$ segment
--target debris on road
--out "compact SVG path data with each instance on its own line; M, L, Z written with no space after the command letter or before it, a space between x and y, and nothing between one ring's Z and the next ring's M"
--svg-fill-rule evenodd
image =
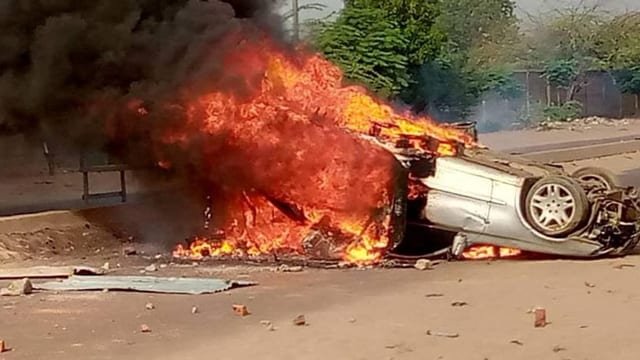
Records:
M517 345L522 346L525 344L519 340L515 339L513 340L511 340L510 343L513 344Z
M0 353L2 353L6 351L7 351L7 349L4 341L0 339Z
M189 294L193 295L217 293L239 287L256 285L256 282L226 280L211 278L184 278L166 277L138 276L103 276L99 277L91 276L74 276L60 281L54 281L36 285L35 289L41 290L60 291L90 291L88 290L101 291L104 289L126 291L149 292L156 293L179 294Z
M301 315L296 316L293 320L293 324L296 326L302 326L307 325L307 323L304 315L301 314Z
M415 269L423 271L425 270L429 270L433 269L433 265L431 261L432 260L424 259L421 259L417 260L414 266Z
M535 308L534 313L535 318L534 323L534 327L538 328L543 327L544 327L549 324L548 323L546 317L546 309L538 307L539 308Z
M233 306L232 304L232 309L237 315L242 316L246 316L250 314L247 307L245 305L235 304Z
M566 348L556 345L552 350L555 354L556 353L567 350Z
M595 288L596 286L595 284L588 282L584 282L584 285L587 287L591 288Z
M271 323L272 322L267 320L263 320L259 322L261 323L260 324L265 327L268 331L274 331L276 330L275 326Z
M7 288L0 289L0 296L18 296L31 294L33 291L33 286L31 282L28 278L20 280L16 280L10 283Z
M101 268L106 271L109 271L110 269L110 264L109 262L105 262Z
M303 267L301 266L290 266L285 264L281 264L277 269L277 271L282 272L301 272L303 271Z
M625 263L621 264L618 264L613 266L613 268L618 269L631 268L632 268L636 266L634 264L630 264Z
M154 304L149 302L149 303L146 304L145 307L147 310L151 310L155 309L155 308Z
M140 332L145 333L150 333L152 332L150 327L148 325L144 324L143 323L140 327Z
M193 306L191 310L192 315L193 314L195 314L199 313L199 308L197 306Z
M150 265L144 268L145 271L148 272L154 272L158 271L158 269L157 265L153 264Z
M123 247L123 255L128 256L132 256L137 254L137 252L136 248L131 245L127 245Z
M86 266L34 266L36 267L5 269L0 269L0 279L2 280L25 279L23 278L36 279L59 278L66 278L75 275L101 275L105 273L104 269L98 269Z
M438 337L454 338L458 338L460 336L459 333L453 333L441 332L437 331L427 330L426 333L426 335Z
M463 307L469 305L467 302L461 301L458 301L451 303L451 306L456 307Z
M426 294L425 297L429 298L438 297L442 297L445 295L442 293L428 293L430 294Z

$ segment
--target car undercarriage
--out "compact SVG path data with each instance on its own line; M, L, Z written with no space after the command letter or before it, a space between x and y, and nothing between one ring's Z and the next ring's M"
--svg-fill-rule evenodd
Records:
M627 254L635 248L640 238L640 202L637 188L620 186L615 177L605 169L587 167L568 175L560 166L533 162L525 158L496 153L482 147L459 148L455 156L434 156L400 144L390 145L376 142L391 152L408 171L409 187L418 190L407 199L407 226L417 226L449 235L450 243L448 250L453 257L460 257L465 249L475 245L487 245L519 249L526 252L575 257L619 256ZM430 241L431 236L427 230L419 240L414 236L412 241Z

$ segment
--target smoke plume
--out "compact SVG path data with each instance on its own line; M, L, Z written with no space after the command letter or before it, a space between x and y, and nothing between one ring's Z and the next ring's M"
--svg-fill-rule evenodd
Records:
M89 147L101 146L107 119L113 118L123 102L130 98L159 100L167 94L185 88L205 90L201 79L210 79L222 71L220 60L226 51L222 40L230 33L238 30L248 34L266 32L278 38L280 21L272 11L273 1L257 0L104 0L87 1L65 0L5 0L0 3L0 107L0 133L15 132L38 134L51 140L62 139L66 145Z

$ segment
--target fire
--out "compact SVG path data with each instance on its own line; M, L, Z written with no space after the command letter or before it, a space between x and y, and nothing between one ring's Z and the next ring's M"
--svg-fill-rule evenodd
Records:
M517 249L507 248L485 245L476 245L478 246L473 246L465 250L462 255L463 259L481 260L486 259L501 258L505 258L517 256L521 254L521 250Z
M393 201L394 172L397 164L393 156L364 139L359 135L373 135L380 140L391 143L403 139L415 147L444 156L456 156L457 144L473 144L471 136L435 122L428 118L394 110L391 106L375 98L360 86L344 86L342 71L320 55L300 49L290 51L268 39L250 40L230 37L234 50L227 54L222 66L225 70L219 79L210 79L210 90L197 92L187 87L179 92L185 97L180 106L168 104L160 110L178 114L179 120L163 133L161 142L165 150L158 153L160 167L167 167L174 163L172 156L189 156L204 178L212 180L214 218L226 236L222 241L200 237L187 246L177 245L174 256L194 258L240 254L253 255L276 253L305 254L308 246L321 247L316 243L304 245L311 233L323 234L314 238L335 237L335 241L326 246L330 254L338 254L345 261L362 264L378 261L389 246L390 208ZM139 119L153 118L153 110L138 109ZM425 135L436 141L436 146L426 144Z

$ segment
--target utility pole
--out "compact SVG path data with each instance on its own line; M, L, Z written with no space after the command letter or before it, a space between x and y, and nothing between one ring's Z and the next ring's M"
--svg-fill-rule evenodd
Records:
M300 41L299 40L299 31L300 33L299 24L299 7L298 0L292 0L292 4L293 24L293 38L294 42Z

